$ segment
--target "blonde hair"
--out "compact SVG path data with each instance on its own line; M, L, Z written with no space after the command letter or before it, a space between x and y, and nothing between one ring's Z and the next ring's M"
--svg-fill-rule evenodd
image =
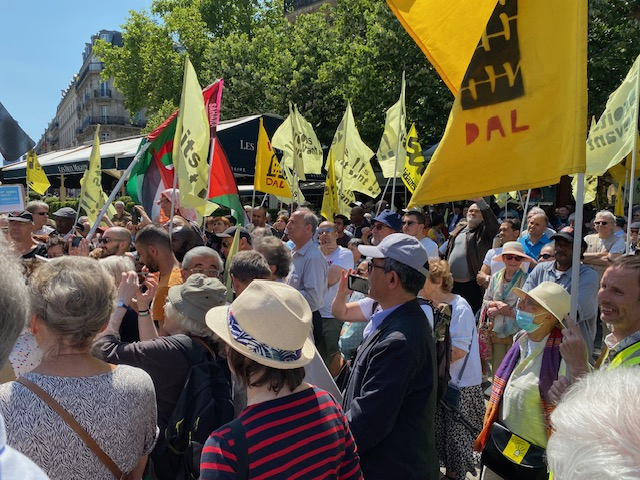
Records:
M442 290L448 293L452 291L454 282L452 272L451 274L449 263L445 260L441 260L433 258L429 260L429 278L432 283L439 284Z

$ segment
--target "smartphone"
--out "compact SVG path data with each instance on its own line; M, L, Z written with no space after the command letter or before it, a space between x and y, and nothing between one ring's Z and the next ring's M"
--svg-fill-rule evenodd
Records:
M134 207L133 209L132 216L132 224L134 225L138 225L139 223L139 213L138 209Z
M83 238L82 236L74 236L72 239L72 246L75 247L79 247L80 243Z
M351 290L363 293L364 294L369 294L369 283L367 278L358 275L348 274L348 288Z

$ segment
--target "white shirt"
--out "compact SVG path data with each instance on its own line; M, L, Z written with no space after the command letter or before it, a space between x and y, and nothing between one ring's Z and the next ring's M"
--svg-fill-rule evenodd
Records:
M433 258L438 259L440 258L438 251L438 246L436 242L427 237L422 238L420 241L428 255L429 259Z
M354 260L352 252L348 249L340 246L330 254L325 256L329 269L332 265L336 265L346 270L348 270L352 268L354 264ZM321 318L334 318L331 312L331 306L339 287L339 281L333 285L328 287L324 299L323 304L320 309Z

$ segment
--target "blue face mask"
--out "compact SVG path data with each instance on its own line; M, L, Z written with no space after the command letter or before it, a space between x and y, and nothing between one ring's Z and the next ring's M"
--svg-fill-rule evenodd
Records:
M520 328L528 333L531 333L538 329L541 326L539 324L535 324L534 321L535 317L539 315L535 315L532 313L516 309L516 322L519 327Z

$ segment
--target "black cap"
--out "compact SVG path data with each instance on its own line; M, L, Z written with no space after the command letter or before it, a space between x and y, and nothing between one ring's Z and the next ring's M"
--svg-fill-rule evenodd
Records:
M571 227L566 227L551 236L551 240L554 240L560 238L565 240L573 244L574 240L574 229ZM587 248L587 244L583 238L581 242L583 250Z

